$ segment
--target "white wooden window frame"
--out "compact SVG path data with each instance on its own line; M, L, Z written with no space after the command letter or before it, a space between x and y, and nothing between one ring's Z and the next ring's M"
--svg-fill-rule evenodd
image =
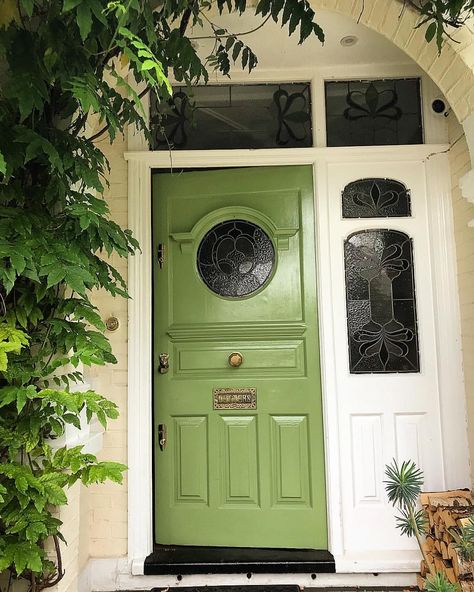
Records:
M430 203L428 224L431 238L431 253L433 260L433 298L436 310L444 312L436 318L435 329L438 353L441 414L440 425L443 445L444 487L456 487L468 483L469 474L466 431L459 428L466 425L465 401L460 343L460 322L452 213L447 145L398 146L214 151L177 151L172 154L161 151L138 151L125 153L128 165L129 226L140 244L141 251L129 259L129 290L132 298L129 302L128 449L128 557L132 574L143 574L144 559L153 550L152 347L152 272L153 258L151 236L151 178L153 169L301 165L312 165L314 169L318 277L331 278L329 222L326 204L327 188L326 165L331 162L405 161L424 162ZM336 353L334 348L332 299L330 282L319 282L318 286L327 486L330 551L335 555L337 572L413 572L417 570L417 553L394 553L389 556L350 557L344 555L342 518L340 499L340 467L336 381Z
M251 75L237 70L232 73L232 79L216 75L210 79L209 84L221 85L236 84L267 84L310 82L311 90L312 123L313 131L313 143L315 147L326 147L325 92L325 81L346 80L367 80L401 78L420 78L421 84L421 100L424 144L440 144L448 141L447 121L443 114L434 113L431 106L433 100L439 98L444 99L442 95L430 77L426 74L416 64L394 65L365 65L349 66L320 66L316 68L306 68L287 70L282 69L277 71L260 69ZM129 150L140 151L145 151L149 148L142 134L137 134L131 129L128 136ZM148 94L143 100L145 111L149 111L149 99Z

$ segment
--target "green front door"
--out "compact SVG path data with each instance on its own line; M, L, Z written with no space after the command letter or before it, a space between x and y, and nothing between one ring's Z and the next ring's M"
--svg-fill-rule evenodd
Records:
M290 166L157 174L153 177L154 313L155 529L157 543L185 545L327 549L325 481L315 269L312 167ZM169 354L169 370L164 357L160 354Z

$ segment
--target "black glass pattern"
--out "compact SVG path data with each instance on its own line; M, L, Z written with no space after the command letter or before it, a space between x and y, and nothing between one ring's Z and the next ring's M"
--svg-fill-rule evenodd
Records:
M247 296L265 285L271 274L275 261L275 251L272 242L266 233L258 226L251 222L243 220L231 220L220 223L207 232L200 244L197 254L197 265L199 273L204 282L212 291L221 296L235 298Z
M423 136L419 78L410 79L396 79L349 81L327 81L325 85L327 146L393 145L400 144L423 144Z
M290 83L289 84L213 85L195 87L191 90L181 87L175 88L173 95L168 103L158 102L155 94L151 98L152 149L218 149L298 147L312 147L311 106L310 83Z
M392 217L407 217L411 215L411 207L410 192L403 183L395 180L382 178L368 178L354 181L346 185L342 193L342 208L343 218L369 218Z
M351 373L411 373L420 371L413 264L413 253L412 240L402 232L383 229L357 232L349 236L345 243L346 296L350 368Z

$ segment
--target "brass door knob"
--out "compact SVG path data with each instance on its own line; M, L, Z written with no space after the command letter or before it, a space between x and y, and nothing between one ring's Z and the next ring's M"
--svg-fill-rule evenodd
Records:
M233 367L239 367L243 362L243 357L241 353L237 352L233 352L229 355L228 359L229 365Z

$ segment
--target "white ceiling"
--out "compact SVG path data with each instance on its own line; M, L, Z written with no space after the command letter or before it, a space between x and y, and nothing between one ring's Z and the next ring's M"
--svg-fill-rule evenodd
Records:
M297 31L289 38L287 28L282 28L271 19L258 31L242 37L242 41L250 46L259 59L258 69L314 68L320 66L334 66L352 64L415 64L412 60L392 43L377 33L345 16L330 12L317 10L316 20L323 28L326 38L323 46L316 37L306 40L302 45L298 45L299 38ZM219 27L227 29L231 33L239 33L253 29L263 21L250 14L234 15L211 16L211 20ZM200 55L204 57L209 54L213 44L208 40L196 40ZM341 38L349 35L356 35L359 39L358 43L351 47L343 47L340 43ZM208 34L210 27L206 24L204 30L195 27L188 31L191 38Z

